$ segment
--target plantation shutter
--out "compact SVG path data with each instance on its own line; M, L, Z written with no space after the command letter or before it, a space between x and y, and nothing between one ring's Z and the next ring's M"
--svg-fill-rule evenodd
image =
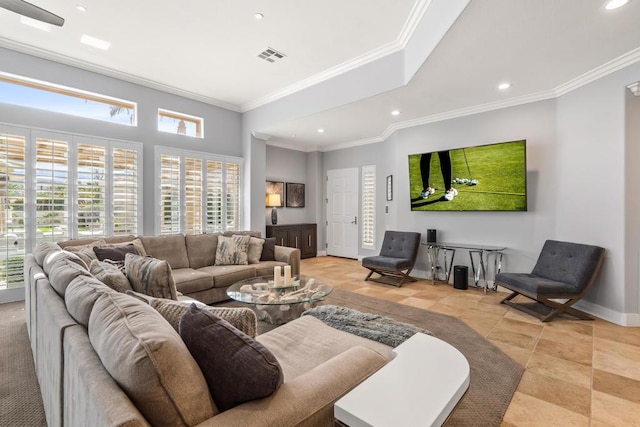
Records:
M24 286L24 272L25 238L24 229L25 225L26 161L26 136L0 132L0 237L0 278L0 289L19 287Z
M181 212L181 204L180 191L181 187L180 176L180 157L176 155L161 154L160 157L160 221L160 234L175 234L181 232L181 226L180 222Z
M185 184L184 188L185 206L185 234L202 234L202 217L203 205L202 207L203 193L202 166L203 162L201 159L188 157L185 160Z
M223 231L222 217L223 197L222 195L223 191L223 164L221 161L207 160L207 170L206 174L207 188L207 200L206 209L207 221L206 232L211 233L219 232Z
M226 230L239 230L240 224L240 167L239 163L227 162L226 167Z
M35 224L38 231L35 241L60 241L69 239L69 211L70 205L69 201L68 142L44 137L36 137L36 158L34 183L36 194L36 211Z
M106 149L103 145L83 144L77 144L77 175L76 182L77 200L76 220L78 237L105 237L106 201Z
M113 235L136 235L140 234L138 228L138 197L139 191L138 182L139 178L138 151L133 149L118 147L112 148L112 189Z
M371 249L375 248L375 198L376 190L375 186L376 174L376 165L370 165L362 167L362 223L362 247Z

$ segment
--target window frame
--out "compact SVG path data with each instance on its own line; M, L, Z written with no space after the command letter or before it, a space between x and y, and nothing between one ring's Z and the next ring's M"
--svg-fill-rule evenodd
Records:
M375 250L376 240L376 204L377 176L376 165L362 165L361 177L362 181L361 188L362 197L361 230L361 248L364 249ZM372 174L372 189L367 188L368 174ZM369 227L368 222L371 222L371 236L369 241L365 228ZM368 207L369 202L372 205L370 209ZM371 212L369 217L369 209Z
M200 117L178 112L166 109L158 108L157 118L158 122L157 124L157 128L159 132L185 136L193 138L204 139L204 119ZM196 128L196 134L195 136L183 134L176 132L171 132L160 129L159 122L162 116L171 119L182 120L194 124Z

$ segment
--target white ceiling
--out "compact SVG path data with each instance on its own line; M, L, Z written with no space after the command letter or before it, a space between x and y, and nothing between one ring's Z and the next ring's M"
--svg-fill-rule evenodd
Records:
M21 24L18 15L0 8L0 45L176 93L238 111L245 111L279 98L371 58L398 51L402 39L411 35L412 23L421 17L430 0L278 0L271 1L191 0L187 2L152 1L148 0L99 2L95 0L31 0L66 19L65 25L47 33ZM472 0L427 60L406 86L354 103L258 131L270 137L267 143L305 150L323 150L382 140L394 130L407 126L533 100L553 97L619 66L640 60L640 0L633 0L618 10L604 10L604 0ZM111 42L109 50L105 52L78 43L83 33ZM273 64L256 57L269 46L288 56ZM503 92L497 90L498 82L509 81L513 87ZM89 11L81 14L74 5L83 3ZM255 20L255 12L264 13L264 20ZM395 118L389 114L394 108L402 112ZM317 133L318 128L327 129L324 134Z

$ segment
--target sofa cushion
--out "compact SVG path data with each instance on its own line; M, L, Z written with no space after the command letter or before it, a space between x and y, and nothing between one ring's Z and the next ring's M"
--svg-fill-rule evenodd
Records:
M157 298L149 298L149 304L161 314L177 332L179 324L181 318L193 303L203 309L211 312L222 319L228 322L233 326L252 338L256 337L257 327L257 318L255 312L247 307L212 307L198 301L175 301Z
M255 264L259 263L262 253L263 248L265 241L264 239L254 237L250 237L247 253L248 263L251 264Z
M275 392L283 382L282 371L278 362L271 352L261 344L209 311L200 308L193 303L182 317L179 326L180 335L201 369L214 400L221 412L245 402L269 396Z
M161 315L148 305L130 296L118 293L104 293L97 300L91 312L88 329L90 341L106 369L148 421L152 425L193 426L212 417L218 412L212 400L202 373L180 337L170 325L162 319Z
M260 258L260 261L275 261L275 245L276 241L275 237L270 237L265 239L265 240Z
M144 257L128 253L125 258L125 268L127 276L133 290L152 296L162 298L166 298L176 300L177 296L176 286L173 277L171 268L169 264L166 260L161 260L151 257Z
M184 235L180 234L174 235L167 235L147 237L143 236L140 237L147 255L149 255L155 258L168 261L172 269L185 268L189 268L189 262Z
M213 283L216 288L229 286L241 280L256 276L255 268L253 266L239 265L229 265L227 266L212 266L199 269L197 270L213 277Z
M219 234L216 233L212 234L188 235L185 238L187 253L189 260L189 266L194 269L202 268L202 267L214 265L218 239Z
M60 260L64 258L67 259L81 267L82 267L88 270L88 266L80 257L73 253L65 250L60 250L56 251L50 251L46 256L43 263L42 267L46 274L49 275L52 267Z
M89 243L80 245L65 245L64 248L66 250L74 253L80 257L86 264L88 267L91 262L92 261L98 258L93 250L94 246L101 246L106 245L105 239L100 239Z
M230 237L234 235L248 235L254 237L260 238L261 236L261 232L259 231L225 231L222 236L229 237Z
M230 237L219 236L215 260L215 265L248 265L247 251L251 235L235 235Z
M116 292L94 277L88 276L79 276L72 280L69 284L65 293L65 304L68 312L77 322L85 327L89 326L88 325L91 311L98 297L104 293L111 292Z
M42 241L37 244L33 252L34 257L37 263L42 267L44 262L45 257L51 252L61 250L61 247L55 243L46 241Z
M132 253L136 255L140 255L132 243L128 243L130 244L115 246L94 246L93 249L98 261L103 261L107 259L114 261L124 261L125 255L128 253Z
M123 293L132 289L128 279L125 274L122 273L118 267L110 263L94 260L90 264L89 272L97 279L115 291Z
M82 266L70 258L60 257L49 268L48 277L52 288L64 299L66 290L72 280L79 276L90 276L90 272L83 266Z
M212 276L201 271L198 271L191 268L184 268L180 269L172 269L173 280L175 281L176 289L184 294L192 293L212 288L214 285L213 277Z
M74 246L95 245L95 242L99 241L103 241L108 244L127 243L132 241L136 238L130 234L125 236L115 236L104 238L88 238L76 239L58 242L59 245L63 248L70 246Z

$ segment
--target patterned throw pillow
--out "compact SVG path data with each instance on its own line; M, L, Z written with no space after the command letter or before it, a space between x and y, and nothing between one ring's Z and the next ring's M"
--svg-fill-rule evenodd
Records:
M251 237L250 238L247 252L248 262L250 264L256 264L260 262L260 260L265 240L261 238Z
M90 273L97 279L112 289L122 293L132 289L128 279L119 269L119 268L109 263L96 260L93 260L90 265Z
M251 236L247 235L235 235L230 237L220 236L218 238L218 242L215 260L215 265L248 265L248 257L247 252L249 243Z
M283 382L283 372L277 359L265 346L251 338L209 311L200 308L193 303L182 317L179 326L179 333L190 352L202 371L214 401L221 412L245 402L266 397L274 393Z
M139 292L155 297L177 300L177 291L171 268L167 261L149 257L145 257L129 253L125 255L125 269L127 277L134 291Z

